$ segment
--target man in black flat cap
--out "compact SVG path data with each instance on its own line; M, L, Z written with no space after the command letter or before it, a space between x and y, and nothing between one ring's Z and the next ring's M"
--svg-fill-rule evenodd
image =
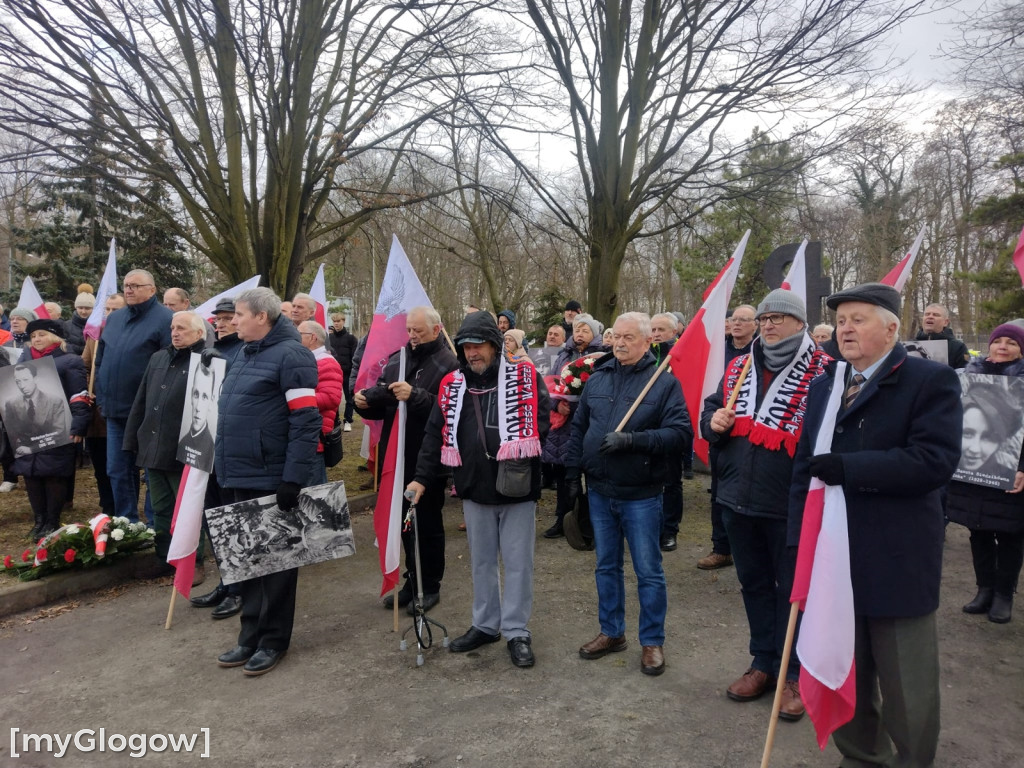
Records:
M841 486L846 500L855 622L856 705L853 719L832 734L845 768L888 765L923 767L933 765L939 735L939 671L935 612L938 606L944 527L940 492L952 476L959 460L962 422L959 381L952 369L906 355L904 347L896 343L899 327L899 292L888 286L872 282L830 296L826 304L837 312L837 342L847 365L843 380L837 380L835 361L810 385L804 430L797 450L790 501L788 545L798 545L805 499L812 475L832 486ZM830 454L812 455L831 389L837 385L845 388L835 423Z

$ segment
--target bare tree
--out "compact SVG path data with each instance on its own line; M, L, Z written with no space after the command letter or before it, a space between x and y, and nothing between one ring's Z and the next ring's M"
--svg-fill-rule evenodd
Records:
M573 207L520 157L519 162L541 198L589 249L588 308L607 322L617 313L620 271L630 242L685 223L727 190L718 186L721 168L735 150L722 136L728 119L741 113L792 117L802 109L810 128L841 114L850 115L869 90L864 84L875 69L886 66L870 56L879 40L920 6L920 0L893 3L880 0L803 0L792 4L769 0L698 3L681 0L526 0L528 18L543 53L542 70L568 107L567 130L584 196L582 221ZM494 129L493 138L516 156L507 130ZM697 189L703 196L700 206L679 203ZM653 216L662 207L673 212L668 218Z
M178 233L234 280L260 272L274 289L291 293L306 262L330 252L374 213L429 198L434 191L398 187L394 182L404 155L429 142L428 128L455 90L446 84L479 71L493 38L474 20L492 0L276 0L0 0L7 20L0 26L0 90L8 94L0 118L9 128L32 138L52 129L60 136L46 147L60 156L83 138L93 120L102 121L111 150L137 176L160 179L172 188L192 222Z

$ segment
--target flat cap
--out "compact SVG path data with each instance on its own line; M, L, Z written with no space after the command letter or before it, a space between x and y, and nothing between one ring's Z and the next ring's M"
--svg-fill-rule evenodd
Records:
M233 314L236 312L235 303L233 298L224 298L217 303L213 313L215 315L221 313L229 313Z
M895 288L881 283L865 283L833 294L825 300L828 308L835 310L840 304L848 302L863 302L879 306L898 316L900 312L900 294Z

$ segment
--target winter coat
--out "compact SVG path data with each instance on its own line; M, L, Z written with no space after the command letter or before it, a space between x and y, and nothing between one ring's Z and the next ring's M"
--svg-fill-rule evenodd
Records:
M586 475L587 487L609 497L632 500L650 498L661 494L668 475L668 454L681 452L692 436L692 427L679 383L671 377L659 377L621 431L634 433L633 451L603 455L598 452L606 434L614 431L655 372L654 355L648 350L636 364L624 367L611 354L598 362L583 391L572 425L566 464L569 472L582 470Z
M341 403L343 387L343 375L339 364L325 347L320 347L313 351L317 366L318 380L315 389L316 405L322 421L321 432L327 432L333 430L337 414ZM317 452L322 454L323 450L322 443L318 441Z
M845 475L843 487L847 507L851 576L856 614L869 617L910 617L927 615L938 608L944 535L941 494L959 462L962 426L959 380L951 368L919 358L908 358L902 345L897 344L851 405L837 415L831 450L841 456ZM787 544L797 546L810 477L809 462L832 387L847 385L835 379L835 361L810 385L805 422L794 464Z
M542 455L542 461L549 464L564 465L568 451L568 446L571 435L571 424L578 406L578 402L569 402L570 412L562 426L556 428L551 427L543 444ZM559 401L551 397L551 415L555 413Z
M299 334L290 318L280 315L263 339L246 343L229 367L220 394L215 452L215 469L221 488L274 491L283 481L307 486L322 424L315 398L317 367L312 353L301 345Z
M84 350L85 343L84 330L88 318L83 318L75 312L70 319L64 322L64 326L66 335L66 343L68 352L81 356Z
M237 333L231 333L215 341L213 347L222 358L224 358L228 367L232 364L237 354L245 344L238 337Z
M498 449L498 380L499 360L502 353L503 337L489 313L480 311L466 316L454 340L458 350L458 367L464 372L467 389L481 391L477 397L485 423L482 431L487 445L482 445L472 396L467 393L457 428L457 437L462 465L451 468L460 498L484 505L504 505L539 499L541 486L540 456L531 459L531 489L529 495L519 498L510 498L498 493L496 489L499 462L494 458ZM449 469L441 463L442 429L444 425L444 415L439 406L434 404L425 428L421 449L415 463L415 480L427 486ZM481 374L475 374L469 367L460 344L462 338L482 338L495 347L495 358L490 367ZM537 402L536 422L542 444L548 432L550 405L547 389L533 366L527 365L526 370L534 377Z
M328 344L329 350L340 365L346 383L346 387L350 389L352 385L350 381L353 365L353 358L359 341L346 327L338 331L329 328Z
M982 530L1012 533L1024 533L1024 493L1011 494L1002 489L988 487L954 480L950 483L946 512L949 520L963 525L972 530ZM1018 360L1008 364L993 363L988 360L977 360L968 364L963 372L993 375L1024 376L1024 360ZM1024 448L1018 463L1018 471L1024 471Z
M180 349L170 346L154 354L149 362L126 424L123 448L127 451L136 452L136 465L142 468L181 473L184 465L177 460L179 438L188 390L188 376L192 352L201 353L205 348L205 338L186 348Z
M566 365L582 357L589 356L600 356L606 354L607 350L603 349L601 337L593 339L582 353L577 348L571 339L566 343L562 351L556 359L551 371L551 375L559 376Z
M406 381L414 387L407 403L407 418L405 434L405 484L413 479L426 425L435 406L440 382L446 374L458 367L458 361L445 340L439 337L433 341L418 345L415 349L406 344ZM367 408L355 408L362 418L383 420L380 445L387 447L399 403L387 386L399 380L400 354L396 352L390 356L376 385L362 390L367 402ZM448 476L443 468L431 481L438 482ZM384 461L377 462L378 476L382 470Z
M152 354L170 345L170 323L174 312L158 303L155 295L141 304L128 306L114 311L108 316L100 338L96 355L96 394L101 412L105 418L127 420Z
M964 368L971 359L970 354L964 342L955 338L951 328L947 326L939 333L928 333L922 330L915 337L916 340L944 340L947 342L948 360L948 365L955 369L959 369Z
M716 411L725 405L724 376L714 391L705 399L700 419L701 434L717 451L715 500L739 513L757 517L786 519L788 514L790 487L794 460L784 448L773 450L751 442L746 436L733 437L731 432L718 433L711 429L710 423ZM753 346L754 362L758 386L755 402L755 410L760 407L772 379L765 374L762 344Z
M70 435L85 437L91 414L91 409L85 394L87 387L87 381L85 367L80 357L57 348L50 353L55 363L65 397L70 406L71 414ZM31 477L70 477L75 473L76 455L76 448L73 442L42 451L15 458L10 470L12 475Z

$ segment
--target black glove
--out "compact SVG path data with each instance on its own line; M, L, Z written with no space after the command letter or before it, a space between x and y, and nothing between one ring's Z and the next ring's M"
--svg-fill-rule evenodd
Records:
M206 348L201 353L201 362L203 366L209 368L213 359L221 357L220 353L214 348Z
M836 453L830 453L811 457L809 461L810 474L820 479L827 485L837 486L842 485L845 479L845 472L842 457Z
M611 432L606 434L599 449L599 453L603 455L630 451L633 447L633 433L629 432Z
M298 484L290 482L282 482L278 487L276 496L277 500L277 506L283 511L287 511L295 508L298 504L298 499L301 488Z

